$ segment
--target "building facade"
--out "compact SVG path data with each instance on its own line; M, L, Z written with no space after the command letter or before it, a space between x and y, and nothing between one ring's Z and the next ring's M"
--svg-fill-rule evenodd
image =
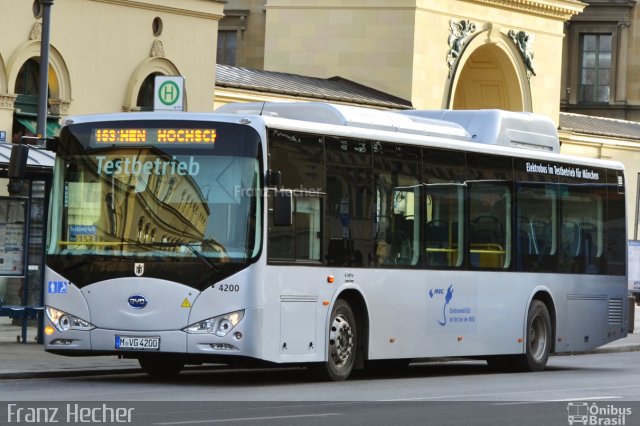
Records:
M214 0L57 0L51 5L47 119L47 136L57 134L61 120L70 115L146 110L152 108L155 76L160 75L184 77L183 108L188 111L212 111L213 105L214 79L212 75L216 61L216 39L219 21L223 16L223 2ZM0 316L8 315L23 319L37 312L29 309L42 304L44 248L48 199L53 158L45 156L38 150L31 150L25 182L20 191L8 191L8 162L11 142L19 142L22 136L35 136L37 119L42 31L42 7L38 0L5 1L0 2L0 16L4 17L0 47L0 196L3 205L18 206L26 210L23 216L29 219L24 232L5 215L0 220L0 232L21 236L22 251L8 245L6 240L0 247ZM21 339L26 339L25 328Z
M565 22L583 10L585 4L576 0L532 0L524 2L509 0L399 0L391 2L380 0L270 0L265 3L264 61L262 69L322 78L339 76L410 101L415 108L424 109L445 108L498 108L515 111L534 111L558 120L562 48ZM230 0L224 10L235 10L245 4L247 24L259 20L261 0L254 0L254 9L246 7L247 0ZM260 37L251 42L249 30L244 31L242 44L258 46L262 43ZM248 66L249 60L240 53L234 65Z
M637 77L640 70L640 11L635 0L583 0L587 5L582 13L574 16L565 25L565 36L563 50L563 64L561 77L560 128L563 152L583 156L618 160L625 164L627 185L628 236L633 239L638 239L638 195L640 175L640 83Z
M563 63L561 79L561 110L565 112L634 121L640 121L640 83L637 78L640 67L638 52L640 48L639 22L640 16L635 0L584 0L588 5L581 14L575 16L565 24L565 36L563 50Z
M184 109L192 111L211 111L214 80L211 73L215 66L217 24L223 15L223 3L216 0L134 0L124 2L120 0L65 0L54 2L51 11L48 111L53 132L60 117L76 114L134 111L148 108L153 99L153 78L157 75L179 75L185 77ZM6 143L15 135L33 134L37 105L40 47L42 27L38 0L31 1L5 1L0 4L0 15L12 17L3 23L3 35L0 39L0 131L4 132Z

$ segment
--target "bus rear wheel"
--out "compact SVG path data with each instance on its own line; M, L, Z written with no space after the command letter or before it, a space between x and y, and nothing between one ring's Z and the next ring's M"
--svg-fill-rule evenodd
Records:
M357 343L357 332L355 316L350 306L346 301L339 299L335 304L331 314L329 329L328 352L328 359L326 362L314 365L310 367L311 372L318 378L324 380L341 381L347 379L351 373L355 364Z
M534 300L530 305L527 318L525 353L520 355L493 356L487 358L487 364L492 370L502 372L532 372L544 370L548 361L552 340L552 326L550 316L547 308L545 304L538 300Z
M550 349L552 341L552 328L550 316L547 308L545 304L538 300L533 300L530 306L527 319L527 331L525 353L519 357L519 366L521 371L542 371L546 366L550 353Z
M158 356L154 356L152 357L142 357L138 359L138 361L143 371L153 378L164 379L172 378L178 375L184 367L185 362L177 358Z

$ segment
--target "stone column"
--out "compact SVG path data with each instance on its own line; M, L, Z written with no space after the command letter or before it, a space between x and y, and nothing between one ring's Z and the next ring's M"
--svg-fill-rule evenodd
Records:
M13 94L4 93L0 93L0 131L6 132L5 142L10 144L13 131L13 119L15 110L14 105L17 95Z
M627 56L628 52L629 32L630 22L618 22L619 29L618 34L618 47L616 55L616 66L615 85L616 89L614 102L625 104L627 97L627 83L626 85L628 61Z

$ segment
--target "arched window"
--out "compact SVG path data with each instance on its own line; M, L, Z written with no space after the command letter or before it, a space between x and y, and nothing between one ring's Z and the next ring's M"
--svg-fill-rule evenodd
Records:
M136 104L142 111L152 111L154 106L154 89L155 77L163 74L159 73L152 73L147 76L141 85L139 90L137 99Z
M37 97L39 92L39 63L35 58L30 58L25 63L20 70L16 80L15 89L15 93L19 95Z

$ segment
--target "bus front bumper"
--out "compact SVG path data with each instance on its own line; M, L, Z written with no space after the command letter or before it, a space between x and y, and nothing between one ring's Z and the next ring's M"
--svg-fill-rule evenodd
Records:
M44 349L49 352L65 355L96 355L115 354L130 357L144 356L153 353L161 353L213 355L257 357L259 334L258 327L260 323L261 309L247 309L242 320L224 337L206 333L190 333L180 330L158 330L138 331L95 328L89 331L72 330L58 331L45 317L45 325L56 331L49 335L45 334L44 343Z

